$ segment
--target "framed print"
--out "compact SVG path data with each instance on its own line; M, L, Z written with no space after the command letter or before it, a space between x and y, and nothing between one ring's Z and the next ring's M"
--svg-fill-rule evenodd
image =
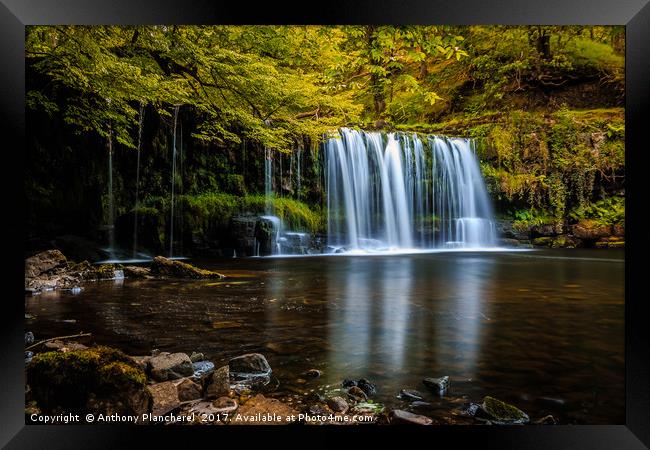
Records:
M497 447L645 448L648 444L648 337L642 284L643 223L643 128L648 112L648 7L643 1L518 4L396 2L313 5L313 9L196 2L141 3L2 1L2 122L18 144L5 146L9 269L4 335L3 442L9 448L125 447L136 436L165 440L223 437L272 439L278 431L303 437L434 434L466 444L488 442Z

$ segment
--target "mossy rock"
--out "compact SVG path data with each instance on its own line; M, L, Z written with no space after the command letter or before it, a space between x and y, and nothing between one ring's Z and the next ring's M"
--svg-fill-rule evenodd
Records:
M225 276L216 272L211 271L198 268L186 263L169 259L161 256L156 256L153 261L151 267L151 273L152 275L176 278L205 279L214 278L225 278Z
M529 422L529 416L525 413L514 406L497 399L490 396L485 396L481 408L487 419L494 423L503 424L523 424Z
M116 349L103 346L98 346L89 349L65 352L46 352L35 355L27 367L27 382L31 389L33 399L44 412L59 410L70 411L87 411L89 399L105 399L104 404L120 404L118 410L124 413L141 413L147 410L146 398L142 396L146 382L146 376L142 368L128 356Z

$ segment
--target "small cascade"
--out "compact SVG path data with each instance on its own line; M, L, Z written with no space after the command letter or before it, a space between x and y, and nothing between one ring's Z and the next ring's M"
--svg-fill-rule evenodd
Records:
M302 148L298 148L296 152L296 183L295 196L297 200L300 200L301 188L301 168Z
M328 218L328 244L330 248L344 248L348 250L379 250L446 247L478 248L494 246L496 239L490 204L471 140L431 136L425 145L417 134L401 134L358 131L344 128L340 130L340 137L330 139L325 143L324 157Z
M138 221L139 197L140 162L141 152L142 133L144 118L144 105L141 101L139 111L139 121L138 132L137 151L136 174L135 195L134 218L133 250L132 257L135 259L137 255Z
M109 132L108 139L108 225L107 223L109 245L108 250L109 255L112 259L115 254L115 228L114 205L113 182L113 155L112 136L112 132Z
M174 228L174 209L176 178L176 154L177 152L176 145L177 121L178 117L179 107L177 104L174 109L173 133L172 144L172 166L171 189L170 223L169 258L173 257Z
M272 149L266 148L264 150L265 154L264 158L264 172L265 194L265 210L268 215L273 214L273 202L272 204L273 196L273 160L271 150Z

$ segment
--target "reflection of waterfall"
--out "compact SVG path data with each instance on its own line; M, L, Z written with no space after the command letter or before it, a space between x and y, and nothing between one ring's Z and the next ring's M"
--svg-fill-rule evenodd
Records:
M139 115L138 133L137 152L136 173L135 196L134 219L133 253L133 258L136 258L137 254L138 221L139 195L140 162L142 132L144 117L144 104L140 102Z
M170 223L169 258L173 257L174 228L174 202L176 179L176 141L177 123L179 107L177 104L174 109L173 135L172 146L172 166L171 189Z
M486 247L494 245L495 237L491 209L476 157L470 140L429 137L427 150L417 135L387 134L340 129L341 137L330 139L325 146L325 161L328 216L328 243L332 246L344 246L351 249L384 248L430 248L434 246Z

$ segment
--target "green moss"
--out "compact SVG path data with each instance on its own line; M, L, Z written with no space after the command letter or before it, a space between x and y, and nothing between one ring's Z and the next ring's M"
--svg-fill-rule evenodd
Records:
M146 383L146 376L141 368L126 363L124 362L116 361L107 364L100 367L99 372L99 379L100 383L109 386L114 386L117 390L122 386L128 385L137 386L144 386Z
M27 382L32 390L33 398L45 412L59 407L74 410L83 409L91 395L117 395L143 387L146 382L146 377L142 369L126 355L117 349L101 346L87 349L67 352L48 352L36 354L27 367Z
M502 401L489 396L486 396L483 401L483 410L493 419L499 422L514 423L524 423L528 422L529 418L527 414L517 408Z
M224 193L205 193L199 195L182 197L186 221L192 229L203 232L212 225L226 227L233 215L244 213L263 214L267 209L267 198L263 195L247 195L243 197ZM289 227L293 229L302 229L312 232L317 232L322 230L324 222L320 210L314 210L304 203L290 198L271 197L271 206L274 215L278 216Z

